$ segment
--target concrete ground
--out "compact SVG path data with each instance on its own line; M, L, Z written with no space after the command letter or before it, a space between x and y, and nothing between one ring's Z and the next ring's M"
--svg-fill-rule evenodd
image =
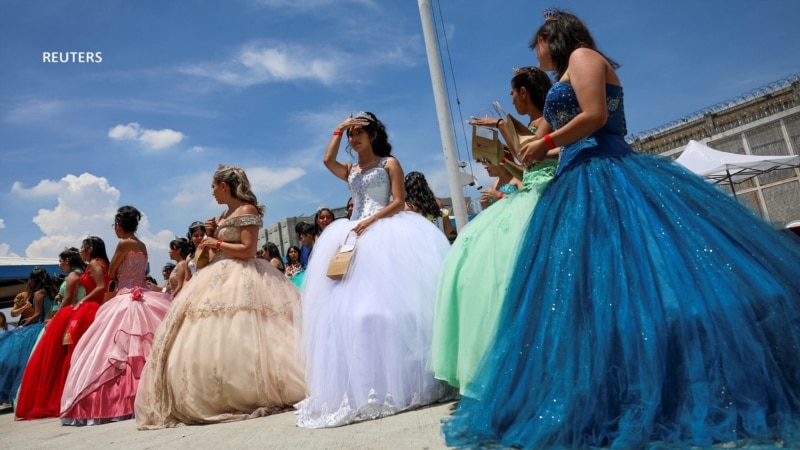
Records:
M440 420L450 414L453 403L444 403L378 420L369 421L333 429L312 430L295 427L295 415L291 411L266 417L229 423L183 427L148 431L137 431L134 420L89 427L69 427L61 426L58 419L44 419L32 421L14 421L12 413L0 414L0 449L101 449L105 448L124 449L148 449L155 448L186 449L301 449L305 450L350 449L400 449L404 450L427 449L446 449L440 430Z

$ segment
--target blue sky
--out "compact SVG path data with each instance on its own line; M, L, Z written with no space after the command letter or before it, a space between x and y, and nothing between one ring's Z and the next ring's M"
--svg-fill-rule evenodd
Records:
M267 206L265 225L287 216L310 214L320 205L342 206L349 195L345 184L328 173L320 161L332 130L350 111L371 110L386 124L395 153L406 171L424 171L439 196L449 195L417 1L407 0L273 0L107 2L95 0L53 2L1 0L0 9L0 256L55 257L64 246L76 245L88 234L100 235L112 252L117 240L110 227L116 207L130 203L146 214L138 235L148 244L155 274L167 259L166 247L174 235L184 235L189 224L222 212L211 196L210 178L219 162L245 167L261 202ZM666 2L567 0L552 2L508 0L486 2L430 0L438 24L447 31L450 61L445 61L451 100L455 105L451 63L461 106L453 111L461 159L469 158L462 118L490 112L491 101L499 100L510 112L509 82L513 66L536 65L535 55L526 45L541 21L541 10L555 6L570 10L586 20L602 51L622 64L619 74L624 85L629 134L643 132L800 71L800 3L794 1L684 0ZM100 63L44 63L43 52L101 52ZM481 167L473 168L482 185L490 181ZM464 195L476 197L476 188L466 187Z

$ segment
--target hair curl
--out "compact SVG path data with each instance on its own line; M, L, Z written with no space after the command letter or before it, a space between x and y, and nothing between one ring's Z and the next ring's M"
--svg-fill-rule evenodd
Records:
M265 206L259 204L256 195L252 192L251 185L244 170L242 168L230 165L219 164L217 170L213 176L213 180L218 183L225 183L229 186L231 194L234 198L241 200L256 207L260 216L264 216Z
M126 232L132 233L137 231L142 215L140 211L134 207L129 205L127 206L123 206L119 208L115 216L115 223Z
M436 201L436 198L429 186L424 175L420 172L412 171L407 174L404 181L406 196L405 202L412 206L420 213L425 216L439 217L441 213L440 209Z

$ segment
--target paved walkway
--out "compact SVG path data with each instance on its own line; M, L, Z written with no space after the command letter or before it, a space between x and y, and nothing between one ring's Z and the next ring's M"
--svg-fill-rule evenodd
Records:
M148 431L137 431L134 420L89 427L62 427L57 419L46 419L31 421L14 421L12 413L0 414L0 449L55 449L64 450L90 448L139 449L162 448L179 449L301 449L305 450L340 449L389 449L393 450L446 449L440 430L440 420L450 414L452 403L446 403L405 413L379 420L375 420L333 429L312 430L295 427L293 411L261 418L236 422Z

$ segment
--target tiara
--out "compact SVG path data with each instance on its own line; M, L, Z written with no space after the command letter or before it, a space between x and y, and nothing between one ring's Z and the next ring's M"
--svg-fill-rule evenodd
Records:
M363 119L373 123L375 122L374 116L370 113L362 111L361 111L356 114L354 118L357 119Z
M560 15L560 12L556 9L544 9L543 14L546 23L547 22L559 19Z
M516 75L523 72L533 72L536 68L533 66L527 66L523 67L519 67L521 68L516 67L512 67L512 68L514 75Z

